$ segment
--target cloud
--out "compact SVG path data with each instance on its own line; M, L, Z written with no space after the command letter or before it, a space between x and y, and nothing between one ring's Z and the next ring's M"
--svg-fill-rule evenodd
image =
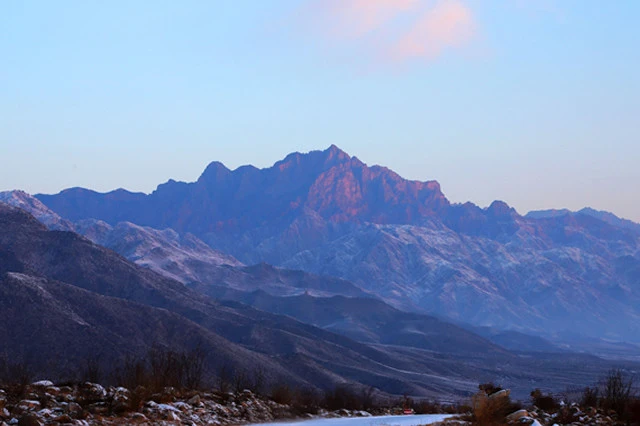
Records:
M417 58L434 59L447 49L463 47L472 40L476 32L476 25L471 10L461 2L456 0L438 1L435 6L426 11L420 18L394 46L392 53L396 59L401 61L406 59Z
M399 15L405 13L418 5L421 0L320 0L315 2L314 9L321 12L320 16L324 19L330 33L334 36L349 38L357 38L365 36L382 28Z
M304 7L304 13L298 15L302 22L298 22L306 33L312 28L324 39L340 47L355 49L356 53L394 63L401 63L413 60L433 60L448 50L462 48L472 42L477 32L477 26L472 11L463 0L307 0Z

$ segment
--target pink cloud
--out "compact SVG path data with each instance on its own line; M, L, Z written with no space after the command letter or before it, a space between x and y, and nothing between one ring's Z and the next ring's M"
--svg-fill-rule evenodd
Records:
M441 54L445 50L451 48L460 48L472 40L476 32L476 26L471 10L458 0L441 0L425 12L418 20L399 40L392 49L392 54L395 59L400 60L415 58L433 59Z
M334 41L338 40L342 47L360 49L362 55L397 63L415 59L433 60L447 49L460 48L472 41L476 32L476 25L472 11L465 5L464 0L308 0L302 14L302 25L305 31L313 28L322 35Z
M399 15L410 10L419 4L421 0L319 0L316 7L320 7L324 12L334 35L350 38L358 38L364 36L382 28Z

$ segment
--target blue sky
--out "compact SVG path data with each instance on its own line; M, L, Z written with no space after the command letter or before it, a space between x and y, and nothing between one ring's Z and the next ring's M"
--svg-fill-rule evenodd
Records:
M219 160L232 168L249 163L266 168L292 151L323 149L333 143L367 163L386 165L409 179L439 180L446 195L454 202L472 201L484 207L495 199L505 200L523 214L531 209L593 206L640 222L640 26L640 2L633 0L392 0L75 1L23 1L0 4L0 188L52 193L76 185L104 191L120 187L148 192L167 179L194 181L210 161Z

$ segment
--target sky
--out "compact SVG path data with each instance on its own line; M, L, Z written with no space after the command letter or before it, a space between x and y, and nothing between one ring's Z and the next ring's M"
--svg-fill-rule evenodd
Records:
M438 180L451 202L471 201L483 207L500 198L522 213L537 209L594 207L640 222L640 1L631 0L322 0L116 1L69 0L60 2L26 0L0 3L0 190L21 189L31 193L53 193L75 185L103 191L119 188L147 192L169 179L195 181L210 161L220 161L232 169L244 164L268 167L291 152L325 149L333 143L366 163L386 165L408 179Z

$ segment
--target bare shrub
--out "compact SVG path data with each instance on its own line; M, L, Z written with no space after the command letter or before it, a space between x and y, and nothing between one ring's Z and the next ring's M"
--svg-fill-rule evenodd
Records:
M100 355L88 355L84 361L83 369L81 373L81 381L96 383L100 383L102 379L103 373L102 375L101 359Z
M333 389L325 392L324 405L327 409L332 410L344 409L353 410L358 410L362 409L362 403L361 399L356 391L346 385L338 385Z
M203 386L203 382L206 372L206 355L204 350L201 345L197 345L196 347L182 355L183 360L182 360L184 371L184 378L183 385L189 389L199 389Z
M266 379L266 375L265 371L263 367L259 366L254 369L252 373L252 377L250 381L250 385L249 389L255 394L260 395L264 392Z
M239 394L244 390L250 388L250 383L249 376L246 370L242 369L238 369L234 371L232 383L233 383L233 389L234 393Z
M221 393L226 394L230 392L232 384L233 378L233 370L228 364L224 364L218 369L217 376L217 388Z
M275 402L281 404L288 405L292 403L294 399L294 393L290 386L286 384L277 384L272 388L270 398Z
M28 363L23 359L10 360L5 355L0 358L0 384L7 385L13 387L15 392L22 394L25 392L27 385L33 381L34 375L33 371Z
M483 383L478 385L479 390L483 392L488 395L490 395L499 391L503 390L503 388L494 384L493 382L486 382L488 383Z
M321 402L321 398L315 390L311 388L305 388L301 389L298 389L296 397L294 399L292 408L293 408L294 413L301 414L317 414L320 407Z
M631 378L626 377L621 370L616 369L614 370L610 370L604 380L602 394L601 404L604 409L609 410L613 410L622 415L632 398L632 390L633 382Z
M561 424L570 424L574 422L579 420L579 417L575 414L577 414L575 410L568 406L565 406L558 410L555 419L554 417L554 422Z
M120 365L113 371L113 378L116 384L123 386L129 389L134 389L140 386L148 385L148 374L146 365L144 360L128 355L122 360Z
M636 424L636 425L640 424L640 399L634 398L628 403L627 411L625 416L628 422L632 424Z
M364 387L361 391L360 399L362 408L364 410L370 410L376 407L376 403L375 396L376 389L372 386L367 386L369 387Z
M585 387L583 391L581 396L580 405L584 407L598 407L599 392L598 388L594 386L595 387Z
M537 407L545 411L549 411L556 410L559 406L558 402L554 398L551 394L543 394L540 389L535 389L530 394L533 404Z
M203 350L198 346L191 350L178 352L154 345L145 358L136 358L128 355L115 370L113 375L115 383L133 390L139 386L158 392L168 387L183 389L199 389L202 385L206 369L205 355Z

